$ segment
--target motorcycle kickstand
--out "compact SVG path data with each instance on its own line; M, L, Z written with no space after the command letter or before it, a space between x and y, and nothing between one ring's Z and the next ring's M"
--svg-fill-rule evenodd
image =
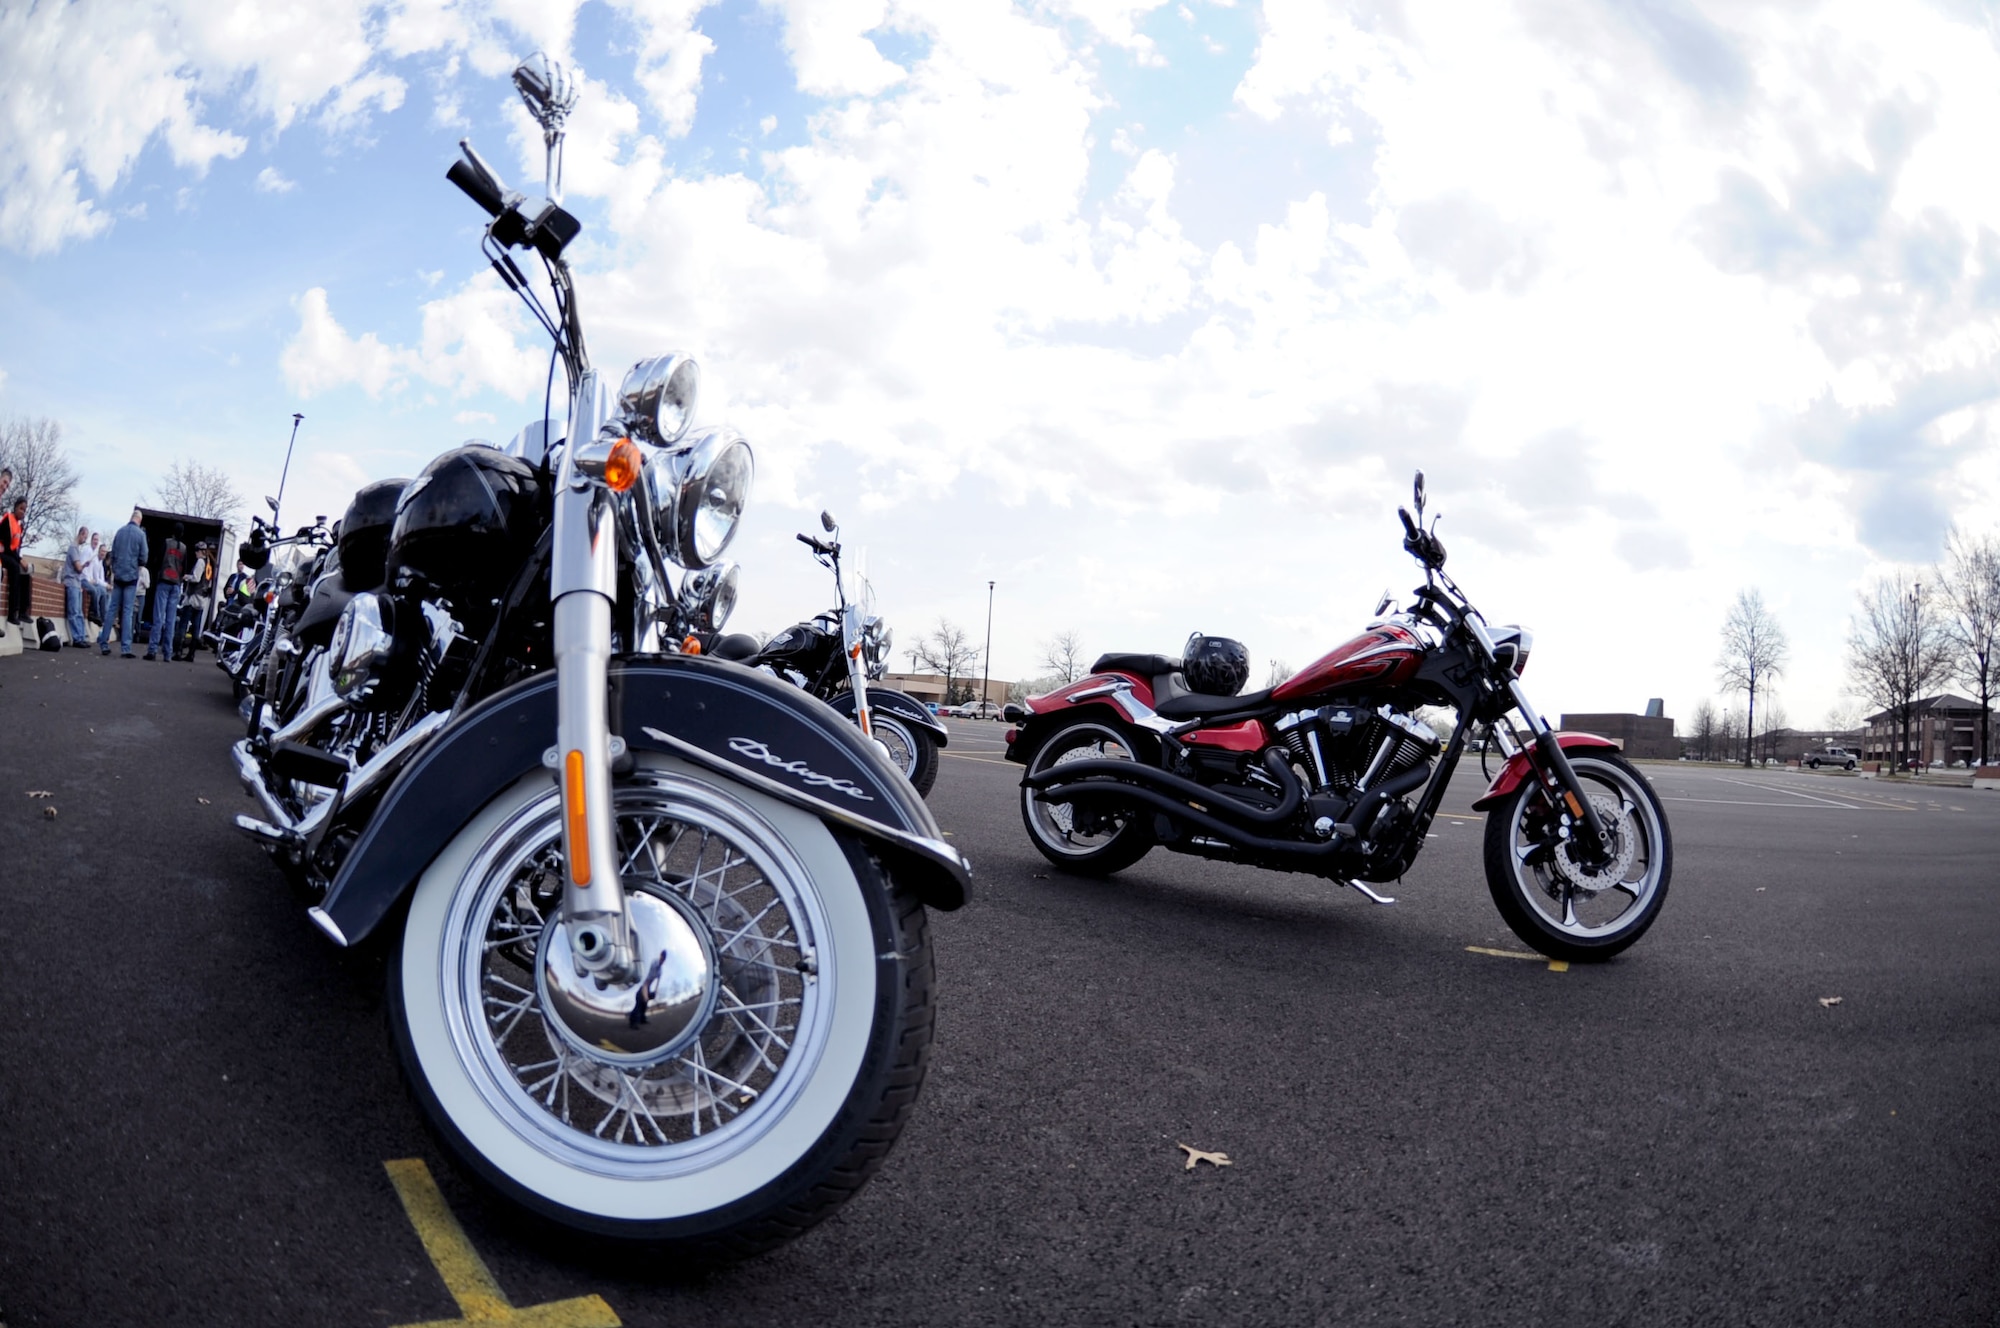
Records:
M1367 898L1378 905L1393 905L1397 902L1395 898L1383 895L1372 889L1366 884L1358 880L1349 880L1344 883L1357 890Z

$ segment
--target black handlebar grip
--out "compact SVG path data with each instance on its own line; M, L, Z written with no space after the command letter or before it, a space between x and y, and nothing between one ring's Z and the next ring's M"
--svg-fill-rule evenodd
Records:
M497 190L493 190L466 161L462 159L454 162L448 170L446 178L453 183L490 215L496 217L500 215L504 205L503 197Z
M817 550L819 545L817 540L805 534L801 533L796 535L797 540L811 548Z
M1418 535L1418 528L1406 509L1398 508L1398 514L1409 537L1414 538Z

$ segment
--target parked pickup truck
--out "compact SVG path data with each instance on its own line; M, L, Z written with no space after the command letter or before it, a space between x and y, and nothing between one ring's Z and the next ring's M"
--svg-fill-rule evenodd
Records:
M1806 752L1801 760L1803 764L1812 769L1817 769L1824 765L1830 765L1852 771L1856 768L1858 761L1857 755L1839 746L1829 746L1821 750Z

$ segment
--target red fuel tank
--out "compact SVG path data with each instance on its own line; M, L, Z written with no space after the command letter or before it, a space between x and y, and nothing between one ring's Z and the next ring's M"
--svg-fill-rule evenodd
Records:
M1416 673L1426 649L1417 636L1401 626L1385 623L1369 630L1344 643L1274 689L1271 700L1282 703L1297 701L1328 691L1365 684L1393 685L1405 682Z

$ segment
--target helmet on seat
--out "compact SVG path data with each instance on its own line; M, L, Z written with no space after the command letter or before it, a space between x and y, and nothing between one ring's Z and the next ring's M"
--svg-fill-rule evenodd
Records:
M1221 696L1233 696L1239 693L1249 677L1249 659L1246 647L1241 642L1228 638L1202 635L1199 631L1188 638L1184 653L1183 674L1190 689L1197 693Z

